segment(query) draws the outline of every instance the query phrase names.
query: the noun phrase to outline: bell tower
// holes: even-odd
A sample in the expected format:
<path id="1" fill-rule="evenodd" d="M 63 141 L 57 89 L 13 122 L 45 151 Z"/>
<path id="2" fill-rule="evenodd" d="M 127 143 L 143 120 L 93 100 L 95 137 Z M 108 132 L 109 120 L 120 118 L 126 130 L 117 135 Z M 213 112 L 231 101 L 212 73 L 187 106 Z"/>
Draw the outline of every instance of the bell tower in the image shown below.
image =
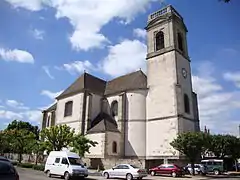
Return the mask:
<path id="1" fill-rule="evenodd" d="M 171 147 L 170 143 L 177 135 L 179 133 L 187 131 L 198 131 L 199 127 L 199 123 L 197 103 L 197 96 L 192 90 L 191 72 L 190 61 L 188 54 L 187 39 L 187 33 L 188 31 L 181 15 L 170 5 L 169 5 L 149 15 L 146 28 L 147 34 L 147 55 L 146 59 L 147 63 L 148 90 L 147 101 L 147 116 L 146 131 L 147 135 L 146 156 L 147 159 L 158 159 L 165 160 L 165 162 L 170 159 L 179 159 L 181 155 Z"/>

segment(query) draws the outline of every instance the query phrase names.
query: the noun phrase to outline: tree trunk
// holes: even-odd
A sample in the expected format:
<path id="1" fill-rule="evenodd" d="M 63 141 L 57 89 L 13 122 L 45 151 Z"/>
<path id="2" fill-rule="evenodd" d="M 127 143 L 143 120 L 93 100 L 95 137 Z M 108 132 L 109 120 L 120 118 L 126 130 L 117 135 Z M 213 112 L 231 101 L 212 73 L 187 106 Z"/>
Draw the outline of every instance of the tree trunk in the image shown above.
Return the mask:
<path id="1" fill-rule="evenodd" d="M 195 169 L 194 166 L 195 168 L 194 163 L 192 160 L 191 163 L 192 175 L 195 176 Z"/>
<path id="2" fill-rule="evenodd" d="M 19 157 L 18 160 L 20 164 L 22 161 L 22 153 L 19 153 Z"/>
<path id="3" fill-rule="evenodd" d="M 39 157 L 38 153 L 36 153 L 35 160 L 35 165 L 39 164 L 38 163 L 38 155 Z"/>
<path id="4" fill-rule="evenodd" d="M 236 159 L 235 161 L 235 169 L 237 173 L 238 171 L 238 163 Z"/>

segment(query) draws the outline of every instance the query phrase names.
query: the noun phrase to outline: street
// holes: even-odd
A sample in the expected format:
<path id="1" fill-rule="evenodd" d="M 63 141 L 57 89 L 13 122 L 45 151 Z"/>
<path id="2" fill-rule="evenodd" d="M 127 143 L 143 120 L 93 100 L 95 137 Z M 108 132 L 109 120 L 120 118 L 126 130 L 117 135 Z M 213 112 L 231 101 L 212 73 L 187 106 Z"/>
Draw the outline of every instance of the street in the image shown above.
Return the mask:
<path id="1" fill-rule="evenodd" d="M 49 180 L 49 179 L 44 173 L 40 171 L 36 171 L 31 169 L 19 168 L 17 166 L 17 170 L 19 174 L 20 178 L 20 180 Z M 240 177 L 233 178 L 225 177 L 221 177 L 221 176 L 217 178 L 209 177 L 198 177 L 200 176 L 193 177 L 175 178 L 170 177 L 156 176 L 152 177 L 150 176 L 143 179 L 148 180 L 167 180 L 171 179 L 178 180 L 190 179 L 195 180 L 215 180 L 219 179 L 224 180 L 235 180 L 240 179 Z M 91 180 L 99 180 L 104 179 L 103 177 L 95 176 L 90 176 L 86 179 Z M 59 178 L 51 178 L 54 179 L 61 179 Z"/>

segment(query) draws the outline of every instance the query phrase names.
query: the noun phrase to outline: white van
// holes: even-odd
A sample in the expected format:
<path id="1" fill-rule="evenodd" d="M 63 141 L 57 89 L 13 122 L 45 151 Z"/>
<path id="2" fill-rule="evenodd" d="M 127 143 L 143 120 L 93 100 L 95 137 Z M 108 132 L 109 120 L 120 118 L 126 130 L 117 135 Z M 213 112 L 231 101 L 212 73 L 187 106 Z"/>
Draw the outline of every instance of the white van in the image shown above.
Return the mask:
<path id="1" fill-rule="evenodd" d="M 51 151 L 48 157 L 46 162 L 44 171 L 47 175 L 49 177 L 53 176 L 51 175 L 64 177 L 65 180 L 69 180 L 72 177 L 87 177 L 88 175 L 88 171 L 85 165 L 82 161 L 79 155 L 75 153 L 71 152 L 63 151 Z"/>

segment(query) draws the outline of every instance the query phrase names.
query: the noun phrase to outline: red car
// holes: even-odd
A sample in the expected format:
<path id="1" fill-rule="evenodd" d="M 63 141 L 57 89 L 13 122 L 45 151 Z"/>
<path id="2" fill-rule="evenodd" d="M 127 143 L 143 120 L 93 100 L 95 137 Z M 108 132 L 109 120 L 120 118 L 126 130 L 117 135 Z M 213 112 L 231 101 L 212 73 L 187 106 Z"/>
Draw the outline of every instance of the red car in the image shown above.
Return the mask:
<path id="1" fill-rule="evenodd" d="M 183 176 L 184 174 L 184 173 L 183 169 L 178 166 L 174 164 L 162 164 L 162 165 L 149 169 L 149 173 L 153 176 L 157 175 L 158 174 L 167 175 L 171 175 L 172 177 Z"/>

